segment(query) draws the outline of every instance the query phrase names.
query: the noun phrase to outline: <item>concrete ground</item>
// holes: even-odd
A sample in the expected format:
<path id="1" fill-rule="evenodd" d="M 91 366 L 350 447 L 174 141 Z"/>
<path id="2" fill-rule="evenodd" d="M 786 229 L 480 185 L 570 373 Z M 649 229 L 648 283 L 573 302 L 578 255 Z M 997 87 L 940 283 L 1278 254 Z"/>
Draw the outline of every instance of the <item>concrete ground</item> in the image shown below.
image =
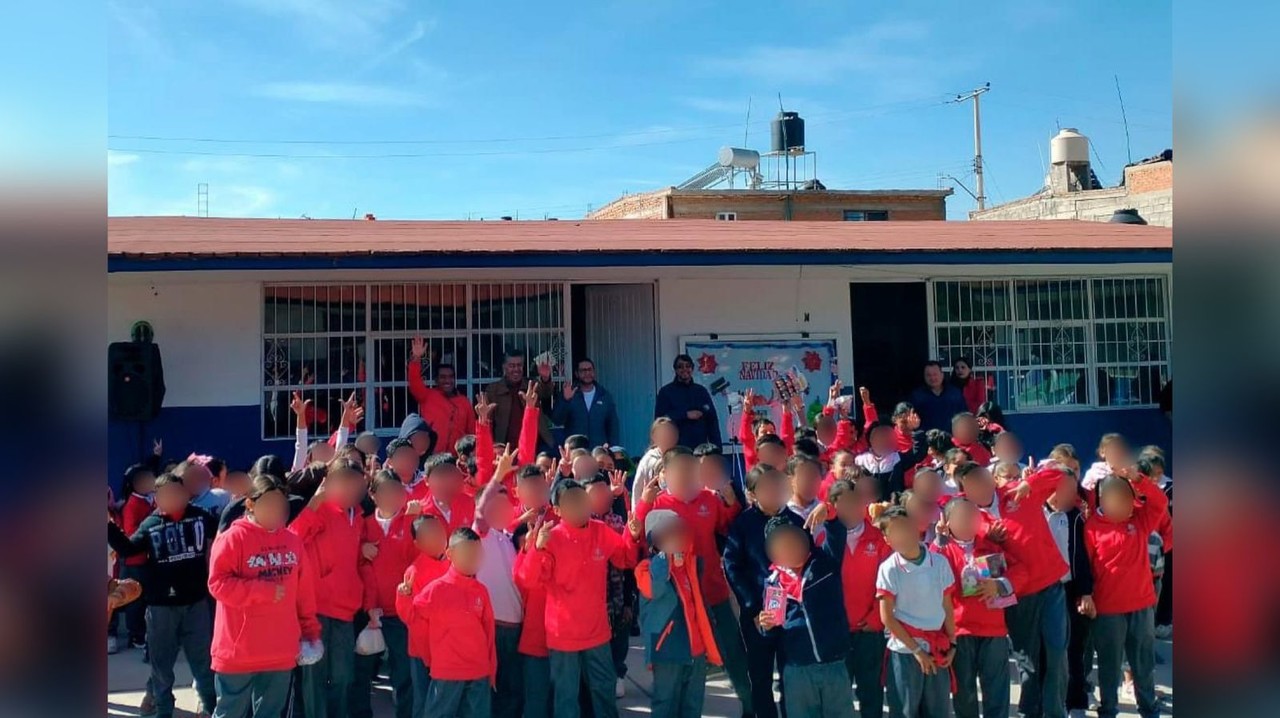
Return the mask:
<path id="1" fill-rule="evenodd" d="M 142 661 L 142 650 L 125 650 L 108 658 L 107 716 L 136 716 L 150 667 Z M 629 670 L 627 696 L 618 703 L 623 716 L 644 716 L 649 714 L 649 699 L 652 675 L 644 666 L 642 647 L 633 644 L 628 660 Z M 722 718 L 738 718 L 742 712 L 722 671 L 711 675 L 708 681 L 704 715 Z M 1157 652 L 1165 662 L 1157 667 L 1157 681 L 1167 714 L 1172 715 L 1172 642 L 1157 641 Z M 177 667 L 177 685 L 184 686 L 176 692 L 179 716 L 193 716 L 198 706 L 185 660 L 180 658 Z M 373 703 L 375 715 L 379 718 L 392 717 L 391 694 L 385 686 L 380 685 L 375 688 Z M 1123 704 L 1121 716 L 1137 718 L 1134 705 Z M 1013 685 L 1013 701 L 1016 706 L 1018 685 Z"/>

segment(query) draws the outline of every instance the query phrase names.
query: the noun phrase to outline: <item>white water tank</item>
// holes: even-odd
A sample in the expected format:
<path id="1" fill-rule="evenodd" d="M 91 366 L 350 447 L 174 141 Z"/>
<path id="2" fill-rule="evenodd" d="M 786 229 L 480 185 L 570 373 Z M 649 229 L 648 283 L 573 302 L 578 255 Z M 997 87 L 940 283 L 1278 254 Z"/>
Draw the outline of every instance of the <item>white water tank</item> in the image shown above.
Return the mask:
<path id="1" fill-rule="evenodd" d="M 1051 164 L 1078 163 L 1089 163 L 1089 141 L 1087 137 L 1081 134 L 1074 128 L 1063 128 L 1051 141 Z"/>
<path id="2" fill-rule="evenodd" d="M 754 170 L 759 166 L 760 154 L 754 150 L 730 147 L 721 147 L 718 156 L 718 162 L 720 166 L 748 170 Z"/>

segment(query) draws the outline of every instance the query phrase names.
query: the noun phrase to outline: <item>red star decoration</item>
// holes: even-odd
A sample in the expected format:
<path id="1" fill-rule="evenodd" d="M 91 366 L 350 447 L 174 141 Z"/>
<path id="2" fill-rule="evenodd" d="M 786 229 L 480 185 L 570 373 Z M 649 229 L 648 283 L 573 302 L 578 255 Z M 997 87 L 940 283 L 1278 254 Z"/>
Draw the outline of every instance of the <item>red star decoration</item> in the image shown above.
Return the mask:
<path id="1" fill-rule="evenodd" d="M 817 352 L 809 350 L 805 352 L 802 358 L 803 365 L 806 371 L 811 372 L 816 372 L 820 370 L 822 366 L 822 358 Z"/>
<path id="2" fill-rule="evenodd" d="M 703 374 L 712 374 L 716 372 L 717 368 L 717 362 L 715 356 L 709 353 L 703 352 L 697 360 L 699 372 Z"/>

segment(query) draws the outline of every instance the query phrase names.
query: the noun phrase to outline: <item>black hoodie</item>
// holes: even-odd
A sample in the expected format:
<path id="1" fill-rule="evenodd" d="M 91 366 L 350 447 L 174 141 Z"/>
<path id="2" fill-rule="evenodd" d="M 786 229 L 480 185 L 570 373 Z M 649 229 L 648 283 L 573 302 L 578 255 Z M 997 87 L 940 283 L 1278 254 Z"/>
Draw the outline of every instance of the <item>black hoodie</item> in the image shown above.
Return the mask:
<path id="1" fill-rule="evenodd" d="M 157 511 L 144 519 L 133 536 L 129 537 L 114 523 L 108 522 L 108 544 L 122 557 L 143 554 L 147 556 L 141 581 L 146 602 L 151 605 L 186 606 L 208 599 L 208 559 L 210 547 L 216 533 L 217 521 L 212 515 L 197 507 L 189 505 L 184 511 L 181 519 L 175 520 Z"/>

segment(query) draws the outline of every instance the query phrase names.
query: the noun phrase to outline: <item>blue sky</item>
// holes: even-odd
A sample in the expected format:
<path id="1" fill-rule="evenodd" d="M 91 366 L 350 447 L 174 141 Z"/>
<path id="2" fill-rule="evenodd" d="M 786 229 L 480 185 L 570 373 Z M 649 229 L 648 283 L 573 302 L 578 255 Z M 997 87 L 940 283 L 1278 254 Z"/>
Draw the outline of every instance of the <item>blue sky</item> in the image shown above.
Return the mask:
<path id="1" fill-rule="evenodd" d="M 752 104 L 748 145 L 767 150 L 769 119 L 782 101 L 807 119 L 807 146 L 817 152 L 818 176 L 831 189 L 935 188 L 942 172 L 972 185 L 972 114 L 969 105 L 945 104 L 955 94 L 991 81 L 982 103 L 988 196 L 996 203 L 1030 194 L 1042 184 L 1049 139 L 1059 126 L 1078 126 L 1095 143 L 1095 169 L 1107 185 L 1117 182 L 1128 155 L 1113 75 L 1120 75 L 1134 160 L 1172 146 L 1172 50 L 1169 2 L 1004 1 L 958 2 L 796 0 L 784 3 L 682 0 L 452 3 L 403 0 L 223 0 L 219 2 L 108 0 L 108 202 L 110 214 L 196 214 L 197 184 L 208 183 L 211 216 L 342 217 L 371 212 L 382 218 L 577 217 L 619 195 L 677 184 L 715 160 L 719 146 L 743 144 L 748 97 Z M 962 218 L 974 202 L 959 188 L 948 204 L 951 217 Z"/>

